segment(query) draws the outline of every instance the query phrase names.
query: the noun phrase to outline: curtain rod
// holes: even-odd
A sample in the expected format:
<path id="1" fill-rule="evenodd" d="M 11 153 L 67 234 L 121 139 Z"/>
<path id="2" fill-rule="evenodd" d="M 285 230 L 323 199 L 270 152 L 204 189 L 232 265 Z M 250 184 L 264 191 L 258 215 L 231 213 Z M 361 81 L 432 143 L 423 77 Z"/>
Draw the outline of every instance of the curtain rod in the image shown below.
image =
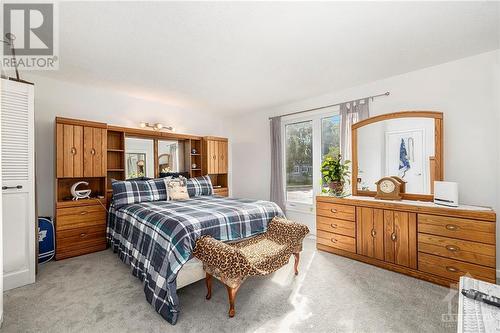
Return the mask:
<path id="1" fill-rule="evenodd" d="M 386 93 L 376 95 L 368 96 L 369 97 L 360 98 L 339 103 L 329 105 L 305 110 L 289 113 L 273 117 L 269 117 L 269 121 L 273 118 L 279 117 L 281 118 L 282 117 L 299 114 L 323 109 L 335 106 L 337 106 L 344 103 L 348 103 L 365 99 L 370 98 L 372 99 L 384 96 L 389 96 L 391 92 L 384 92 Z"/>

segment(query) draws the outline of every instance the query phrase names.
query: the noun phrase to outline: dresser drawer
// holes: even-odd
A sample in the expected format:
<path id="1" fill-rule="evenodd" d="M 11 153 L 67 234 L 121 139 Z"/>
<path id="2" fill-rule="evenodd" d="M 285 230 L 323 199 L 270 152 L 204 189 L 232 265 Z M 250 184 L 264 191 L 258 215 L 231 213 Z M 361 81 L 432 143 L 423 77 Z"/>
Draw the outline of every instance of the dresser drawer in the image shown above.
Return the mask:
<path id="1" fill-rule="evenodd" d="M 56 210 L 56 229 L 57 231 L 80 227 L 84 227 L 94 225 L 105 225 L 106 221 L 106 212 L 104 208 L 98 204 L 94 206 L 87 206 L 64 208 L 60 208 Z"/>
<path id="2" fill-rule="evenodd" d="M 346 251 L 356 253 L 356 243 L 355 238 L 350 237 L 338 234 L 328 232 L 320 230 L 317 230 L 317 243 L 335 248 Z"/>
<path id="3" fill-rule="evenodd" d="M 317 216 L 316 221 L 317 225 L 317 229 L 320 230 L 331 232 L 351 237 L 355 237 L 355 222 L 338 219 L 325 217 L 321 216 Z"/>
<path id="4" fill-rule="evenodd" d="M 495 269 L 455 260 L 432 255 L 421 252 L 418 253 L 418 270 L 453 280 L 459 281 L 460 276 L 468 274 L 475 278 L 490 282 L 495 283 Z"/>
<path id="5" fill-rule="evenodd" d="M 355 207 L 353 206 L 343 205 L 324 202 L 317 202 L 317 215 L 345 220 L 351 221 L 355 221 Z"/>
<path id="6" fill-rule="evenodd" d="M 419 232 L 466 240 L 481 242 L 482 243 L 495 244 L 495 223 L 482 221 L 459 218 L 422 214 L 418 214 L 418 230 Z"/>
<path id="7" fill-rule="evenodd" d="M 440 256 L 464 261 L 472 263 L 491 267 L 495 268 L 495 246 L 487 244 L 480 243 L 432 235 L 420 233 L 418 235 L 418 247 L 419 251 Z"/>

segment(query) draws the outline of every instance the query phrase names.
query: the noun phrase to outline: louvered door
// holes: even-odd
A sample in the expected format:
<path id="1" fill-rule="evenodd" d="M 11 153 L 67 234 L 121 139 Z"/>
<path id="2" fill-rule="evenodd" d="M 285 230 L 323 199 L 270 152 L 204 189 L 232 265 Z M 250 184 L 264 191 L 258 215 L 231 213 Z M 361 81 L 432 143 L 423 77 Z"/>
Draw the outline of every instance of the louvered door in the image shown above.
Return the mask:
<path id="1" fill-rule="evenodd" d="M 3 241 L 3 260 L 4 291 L 35 282 L 35 220 L 34 171 L 34 90 L 32 85 L 23 84 L 2 79 L 1 90 L 1 135 L 2 169 Z"/>

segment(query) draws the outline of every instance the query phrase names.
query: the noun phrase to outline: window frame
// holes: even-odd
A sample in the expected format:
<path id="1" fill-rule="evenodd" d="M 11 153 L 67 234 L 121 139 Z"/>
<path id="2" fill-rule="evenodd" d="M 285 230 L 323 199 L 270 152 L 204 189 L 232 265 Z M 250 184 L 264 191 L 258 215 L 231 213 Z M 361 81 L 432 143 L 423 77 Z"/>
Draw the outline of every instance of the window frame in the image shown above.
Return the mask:
<path id="1" fill-rule="evenodd" d="M 282 152 L 282 164 L 283 182 L 285 197 L 285 207 L 286 211 L 294 211 L 304 213 L 314 214 L 315 210 L 315 197 L 322 192 L 321 181 L 321 174 L 320 170 L 322 153 L 321 149 L 322 133 L 322 119 L 339 115 L 339 106 L 324 109 L 320 112 L 312 113 L 305 116 L 304 115 L 286 116 L 282 118 L 281 128 Z M 313 187 L 313 197 L 311 203 L 307 203 L 288 201 L 287 197 L 286 186 L 287 186 L 286 179 L 286 126 L 292 124 L 310 121 L 312 122 L 312 149 L 313 155 L 312 159 L 313 177 L 312 183 Z"/>

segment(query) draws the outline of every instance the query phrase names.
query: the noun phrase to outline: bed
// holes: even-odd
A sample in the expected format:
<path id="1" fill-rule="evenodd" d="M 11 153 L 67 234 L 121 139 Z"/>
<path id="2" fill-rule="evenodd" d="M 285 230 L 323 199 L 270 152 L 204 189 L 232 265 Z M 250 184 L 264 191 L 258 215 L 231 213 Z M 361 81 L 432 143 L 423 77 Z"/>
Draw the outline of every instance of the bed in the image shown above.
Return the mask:
<path id="1" fill-rule="evenodd" d="M 190 261 L 196 240 L 203 235 L 209 235 L 219 240 L 228 241 L 249 237 L 266 231 L 268 223 L 276 216 L 283 216 L 282 210 L 274 203 L 266 201 L 217 197 L 218 196 L 202 196 L 180 201 L 160 201 L 135 203 L 123 206 L 117 209 L 111 204 L 108 217 L 107 238 L 113 251 L 117 253 L 121 260 L 131 267 L 131 273 L 143 282 L 146 299 L 162 317 L 172 324 L 176 324 L 179 314 L 179 301 L 176 293 L 178 274 L 183 285 L 193 282 L 203 277 L 200 265 L 194 260 Z M 179 273 L 186 264 L 186 274 Z"/>

